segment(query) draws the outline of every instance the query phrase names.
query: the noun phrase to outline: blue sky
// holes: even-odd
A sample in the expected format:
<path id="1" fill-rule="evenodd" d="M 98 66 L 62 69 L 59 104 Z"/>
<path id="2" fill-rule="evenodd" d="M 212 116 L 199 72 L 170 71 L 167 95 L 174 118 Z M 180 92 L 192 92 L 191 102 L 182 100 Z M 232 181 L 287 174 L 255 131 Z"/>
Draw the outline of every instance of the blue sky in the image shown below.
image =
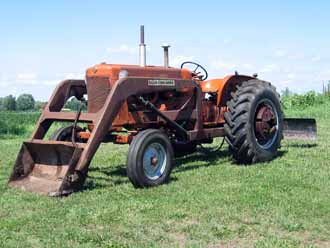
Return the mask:
<path id="1" fill-rule="evenodd" d="M 160 47 L 163 43 L 168 43 L 172 46 L 170 50 L 170 66 L 178 66 L 183 60 L 194 60 L 205 66 L 213 78 L 220 78 L 237 70 L 240 74 L 251 74 L 257 72 L 260 78 L 270 81 L 280 90 L 287 87 L 296 92 L 304 92 L 310 90 L 321 91 L 323 82 L 330 79 L 330 34 L 329 1 L 200 1 L 97 1 L 79 0 L 35 1 L 13 1 L 3 1 L 0 5 L 0 96 L 11 94 L 32 93 L 38 100 L 47 100 L 57 83 L 66 78 L 83 78 L 85 69 L 100 62 L 137 64 L 138 60 L 139 25 L 144 24 L 146 28 L 146 42 L 148 46 L 148 64 L 162 65 L 162 51 Z"/>

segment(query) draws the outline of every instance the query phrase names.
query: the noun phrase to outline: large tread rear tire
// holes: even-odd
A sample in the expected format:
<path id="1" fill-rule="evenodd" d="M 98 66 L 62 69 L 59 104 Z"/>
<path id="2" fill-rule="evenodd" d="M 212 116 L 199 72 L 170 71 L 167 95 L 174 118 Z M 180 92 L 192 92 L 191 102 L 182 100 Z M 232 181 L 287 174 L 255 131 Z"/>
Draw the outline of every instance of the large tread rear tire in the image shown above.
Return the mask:
<path id="1" fill-rule="evenodd" d="M 237 90 L 232 95 L 232 99 L 227 104 L 228 108 L 228 112 L 225 113 L 225 125 L 224 125 L 226 140 L 229 145 L 229 149 L 232 154 L 235 161 L 239 164 L 250 164 L 269 161 L 276 157 L 283 135 L 283 114 L 281 109 L 280 98 L 274 86 L 267 82 L 254 79 L 242 83 L 241 85 L 237 86 Z M 264 101 L 271 103 L 277 114 L 277 127 L 276 135 L 271 141 L 269 147 L 264 147 L 258 143 L 255 132 L 255 117 L 258 106 Z"/>

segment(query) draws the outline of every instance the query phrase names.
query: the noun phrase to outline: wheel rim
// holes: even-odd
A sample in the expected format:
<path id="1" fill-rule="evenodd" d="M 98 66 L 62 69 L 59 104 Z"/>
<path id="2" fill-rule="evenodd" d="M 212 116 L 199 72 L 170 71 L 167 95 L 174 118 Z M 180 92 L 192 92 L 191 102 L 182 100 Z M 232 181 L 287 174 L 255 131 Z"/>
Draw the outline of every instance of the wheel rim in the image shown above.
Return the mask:
<path id="1" fill-rule="evenodd" d="M 255 117 L 255 121 L 254 130 L 255 136 L 257 143 L 261 148 L 266 149 L 271 148 L 276 141 L 278 134 L 279 121 L 278 114 L 277 110 L 273 102 L 267 99 L 260 102 L 257 106 Z"/>
<path id="2" fill-rule="evenodd" d="M 167 161 L 166 151 L 163 145 L 159 143 L 151 143 L 145 150 L 143 157 L 143 166 L 144 172 L 147 178 L 151 180 L 156 180 L 162 176 L 165 170 L 166 165 Z"/>

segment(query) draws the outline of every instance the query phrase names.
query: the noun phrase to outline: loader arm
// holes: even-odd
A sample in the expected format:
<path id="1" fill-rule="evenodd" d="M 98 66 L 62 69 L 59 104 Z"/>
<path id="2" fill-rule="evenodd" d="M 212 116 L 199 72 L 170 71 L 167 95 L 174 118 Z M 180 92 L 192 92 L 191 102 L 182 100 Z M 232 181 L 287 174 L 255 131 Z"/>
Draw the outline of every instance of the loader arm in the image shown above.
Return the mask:
<path id="1" fill-rule="evenodd" d="M 84 80 L 65 80 L 60 83 L 55 90 L 47 104 L 44 109 L 42 114 L 39 119 L 37 126 L 32 135 L 31 140 L 36 139 L 43 139 L 45 135 L 49 129 L 51 125 L 55 120 L 70 121 L 75 114 L 69 113 L 60 112 L 68 99 L 74 96 L 79 100 L 87 93 L 86 85 Z M 54 116 L 54 118 L 51 117 Z M 81 117 L 84 118 L 84 116 Z"/>
<path id="2" fill-rule="evenodd" d="M 86 93 L 86 87 L 84 81 L 80 80 L 70 80 L 62 82 L 56 89 L 44 111 L 39 121 L 30 141 L 24 142 L 16 161 L 9 183 L 12 186 L 20 188 L 24 190 L 51 196 L 57 196 L 66 195 L 81 189 L 86 179 L 90 163 L 98 148 L 111 127 L 121 107 L 129 96 L 137 96 L 153 92 L 158 92 L 170 90 L 190 89 L 194 89 L 196 96 L 196 105 L 194 111 L 196 118 L 195 128 L 191 133 L 192 138 L 198 136 L 203 137 L 200 132 L 202 128 L 201 101 L 202 92 L 199 86 L 193 80 L 171 79 L 172 84 L 168 85 L 154 85 L 155 81 L 163 79 L 127 77 L 119 80 L 115 83 L 107 97 L 103 107 L 96 113 L 82 113 L 78 122 L 92 123 L 94 127 L 86 144 L 76 144 L 68 142 L 54 141 L 44 141 L 42 140 L 53 122 L 56 121 L 69 121 L 74 122 L 76 113 L 56 112 L 62 109 L 67 99 L 73 96 L 80 98 Z"/>
<path id="3" fill-rule="evenodd" d="M 125 78 L 118 81 L 110 92 L 103 107 L 100 111 L 98 119 L 90 137 L 78 163 L 76 169 L 84 177 L 88 170 L 89 165 L 93 157 L 104 137 L 107 133 L 117 115 L 120 108 L 124 102 L 129 96 L 145 94 L 153 92 L 157 92 L 174 89 L 192 88 L 196 89 L 200 92 L 199 86 L 193 80 L 174 80 L 176 85 L 170 86 L 154 86 L 149 84 L 148 82 L 159 79 L 145 78 Z M 196 129 L 200 128 L 202 124 L 201 115 L 201 107 L 198 103 L 196 107 L 197 115 L 197 120 Z"/>

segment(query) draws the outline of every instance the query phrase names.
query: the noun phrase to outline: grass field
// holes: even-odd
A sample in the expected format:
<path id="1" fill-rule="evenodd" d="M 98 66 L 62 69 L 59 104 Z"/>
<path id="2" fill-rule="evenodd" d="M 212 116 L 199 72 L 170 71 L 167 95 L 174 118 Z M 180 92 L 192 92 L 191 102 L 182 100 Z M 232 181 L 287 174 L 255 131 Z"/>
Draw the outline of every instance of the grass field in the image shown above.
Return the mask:
<path id="1" fill-rule="evenodd" d="M 317 143 L 306 143 L 295 141 L 284 141 L 278 158 L 271 162 L 247 167 L 240 167 L 232 163 L 226 148 L 214 156 L 208 156 L 198 153 L 176 160 L 170 183 L 157 188 L 136 190 L 127 179 L 125 169 L 127 146 L 103 145 L 93 161 L 88 179 L 84 190 L 69 197 L 58 199 L 43 197 L 9 188 L 6 183 L 24 135 L 3 137 L 0 142 L 0 247 L 224 247 L 330 247 L 330 160 L 329 144 L 330 102 L 317 107 L 308 107 L 303 110 L 286 111 L 288 116 L 309 116 L 317 118 L 319 135 Z"/>

